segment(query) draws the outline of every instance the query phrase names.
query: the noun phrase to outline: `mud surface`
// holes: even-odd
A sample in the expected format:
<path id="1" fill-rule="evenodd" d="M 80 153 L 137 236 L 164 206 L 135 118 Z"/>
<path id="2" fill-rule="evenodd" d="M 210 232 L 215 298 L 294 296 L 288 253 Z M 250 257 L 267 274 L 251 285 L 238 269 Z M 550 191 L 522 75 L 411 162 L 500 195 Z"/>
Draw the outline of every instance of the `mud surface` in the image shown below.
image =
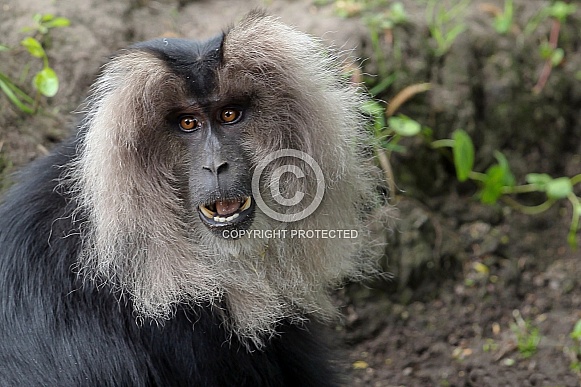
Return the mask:
<path id="1" fill-rule="evenodd" d="M 581 378 L 570 366 L 581 360 L 570 334 L 576 321 L 581 318 L 581 252 L 570 249 L 565 242 L 572 208 L 565 202 L 538 216 L 525 216 L 504 205 L 484 206 L 474 200 L 475 186 L 455 183 L 453 168 L 446 155 L 427 148 L 420 140 L 404 141 L 407 151 L 392 158 L 398 187 L 399 220 L 387 236 L 386 257 L 381 264 L 394 278 L 371 281 L 365 286 L 351 284 L 338 292 L 337 300 L 346 318 L 336 327 L 349 352 L 345 367 L 354 377 L 353 386 L 579 386 Z M 575 77 L 581 66 L 581 9 L 561 28 L 560 45 L 567 53 L 566 60 L 554 70 L 540 94 L 532 93 L 544 63 L 537 53 L 540 42 L 548 36 L 551 24 L 544 22 L 524 38 L 523 27 L 548 1 L 515 0 L 515 26 L 507 36 L 493 31 L 487 5 L 503 6 L 500 1 L 473 1 L 464 11 L 465 31 L 445 54 L 436 57 L 425 17 L 427 1 L 403 1 L 409 20 L 381 39 L 380 49 L 374 48 L 362 14 L 341 20 L 334 5 L 315 6 L 311 0 L 268 1 L 268 12 L 361 58 L 364 74 L 396 74 L 395 82 L 379 96 L 387 101 L 406 85 L 431 81 L 433 90 L 412 100 L 401 110 L 434 130 L 434 138 L 447 138 L 455 128 L 464 128 L 475 140 L 477 151 L 476 169 L 483 170 L 493 161 L 493 151 L 502 149 L 520 183 L 526 173 L 541 172 L 557 176 L 581 174 L 581 82 Z M 212 37 L 252 8 L 266 5 L 264 1 L 192 1 L 4 0 L 0 6 L 0 43 L 15 47 L 24 36 L 20 29 L 32 24 L 33 13 L 53 13 L 71 19 L 71 27 L 51 31 L 47 49 L 52 66 L 61 77 L 61 91 L 44 105 L 44 112 L 30 117 L 15 110 L 4 96 L 0 96 L 0 187 L 9 184 L 9 172 L 50 150 L 53 144 L 65 137 L 77 116 L 69 114 L 78 107 L 99 69 L 111 53 L 131 43 L 160 36 Z M 18 79 L 29 55 L 23 51 L 0 52 L 0 70 Z M 536 332 L 539 339 L 532 352 L 524 351 L 522 341 L 533 340 Z M 538 198 L 524 197 L 533 204 Z"/>

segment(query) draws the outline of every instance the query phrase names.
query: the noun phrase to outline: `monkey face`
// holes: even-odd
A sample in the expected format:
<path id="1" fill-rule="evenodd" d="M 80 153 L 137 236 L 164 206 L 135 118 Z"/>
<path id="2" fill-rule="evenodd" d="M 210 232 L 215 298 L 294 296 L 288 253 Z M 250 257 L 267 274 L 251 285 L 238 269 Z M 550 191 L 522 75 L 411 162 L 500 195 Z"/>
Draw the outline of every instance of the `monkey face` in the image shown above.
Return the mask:
<path id="1" fill-rule="evenodd" d="M 158 110 L 167 110 L 165 120 L 165 140 L 177 145 L 178 152 L 184 156 L 179 161 L 182 174 L 179 184 L 191 211 L 196 211 L 202 224 L 220 237 L 224 230 L 244 230 L 251 226 L 254 216 L 255 204 L 251 194 L 252 151 L 243 147 L 252 118 L 252 99 L 247 91 L 243 92 L 226 90 L 219 84 L 218 75 L 223 65 L 222 45 L 224 37 L 220 36 L 205 42 L 177 39 L 159 39 L 141 43 L 133 47 L 139 51 L 162 60 L 167 84 L 169 78 L 180 81 L 176 92 L 164 96 L 165 101 L 158 106 Z"/>
<path id="2" fill-rule="evenodd" d="M 247 229 L 252 222 L 255 209 L 255 205 L 251 195 L 251 179 L 249 158 L 242 146 L 246 116 L 248 112 L 247 103 L 223 106 L 222 101 L 201 103 L 198 100 L 172 120 L 173 126 L 179 127 L 180 138 L 189 156 L 188 181 L 190 201 L 197 210 L 203 224 L 218 235 L 223 235 L 224 230 Z"/>
<path id="3" fill-rule="evenodd" d="M 154 136 L 161 136 L 182 156 L 175 159 L 172 169 L 181 171 L 177 184 L 189 212 L 196 212 L 202 225 L 219 237 L 224 237 L 224 231 L 245 230 L 251 227 L 255 217 L 256 203 L 252 195 L 252 176 L 258 162 L 279 149 L 305 149 L 318 142 L 309 138 L 316 124 L 308 121 L 316 116 L 303 110 L 311 103 L 302 99 L 313 92 L 298 85 L 285 79 L 285 75 L 293 65 L 288 63 L 286 69 L 263 55 L 244 55 L 238 50 L 228 50 L 228 46 L 239 47 L 222 35 L 204 42 L 179 39 L 158 39 L 138 44 L 133 47 L 135 57 L 151 61 L 153 55 L 159 70 L 147 69 L 148 78 L 154 74 L 159 76 L 160 94 L 153 96 L 158 99 L 150 105 L 163 117 L 163 130 L 156 130 Z M 282 193 L 292 197 L 293 183 L 285 182 Z M 159 139 L 145 138 L 140 146 L 146 148 Z M 151 119 L 151 127 L 159 126 L 159 120 Z M 258 189 L 270 192 L 269 187 L 262 186 Z M 167 158 L 167 152 L 161 152 L 161 157 Z M 138 106 L 147 105 L 139 101 Z"/>

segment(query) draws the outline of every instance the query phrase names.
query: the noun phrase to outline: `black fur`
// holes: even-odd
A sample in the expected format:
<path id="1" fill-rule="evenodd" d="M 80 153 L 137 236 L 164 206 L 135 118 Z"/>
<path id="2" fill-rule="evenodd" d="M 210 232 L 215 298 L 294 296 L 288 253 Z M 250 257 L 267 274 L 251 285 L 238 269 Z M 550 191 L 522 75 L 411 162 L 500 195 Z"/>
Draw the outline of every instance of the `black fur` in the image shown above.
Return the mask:
<path id="1" fill-rule="evenodd" d="M 313 323 L 302 327 L 282 323 L 278 335 L 270 340 L 264 349 L 249 350 L 228 333 L 211 307 L 180 307 L 175 316 L 161 327 L 147 320 L 138 325 L 130 302 L 125 296 L 113 293 L 108 287 L 95 288 L 89 281 L 83 283 L 75 272 L 75 264 L 79 250 L 79 239 L 70 215 L 74 204 L 58 186 L 58 180 L 63 171 L 62 167 L 74 157 L 76 145 L 72 141 L 59 148 L 49 156 L 36 162 L 20 175 L 20 183 L 8 192 L 0 206 L 0 386 L 330 386 L 338 382 L 317 328 Z M 82 214 L 78 214 L 76 221 L 82 221 Z"/>
<path id="2" fill-rule="evenodd" d="M 195 99 L 208 97 L 215 87 L 216 82 L 215 75 L 215 71 L 218 66 L 222 64 L 222 47 L 224 35 L 219 35 L 206 41 L 199 41 L 175 38 L 163 38 L 146 41 L 134 45 L 133 48 L 146 51 L 158 57 L 167 63 L 168 67 L 182 78 L 188 80 L 189 91 Z"/>

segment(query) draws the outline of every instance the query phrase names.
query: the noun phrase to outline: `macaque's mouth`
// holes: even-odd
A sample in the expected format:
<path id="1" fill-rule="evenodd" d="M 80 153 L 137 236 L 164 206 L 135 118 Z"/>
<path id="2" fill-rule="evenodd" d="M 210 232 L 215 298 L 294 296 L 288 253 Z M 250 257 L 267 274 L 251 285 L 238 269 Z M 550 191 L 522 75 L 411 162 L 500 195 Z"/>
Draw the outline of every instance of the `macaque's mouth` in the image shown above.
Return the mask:
<path id="1" fill-rule="evenodd" d="M 255 208 L 254 201 L 250 195 L 249 197 L 222 199 L 214 202 L 199 206 L 198 209 L 201 219 L 209 228 L 214 229 L 220 228 L 221 229 L 241 225 L 250 221 Z"/>

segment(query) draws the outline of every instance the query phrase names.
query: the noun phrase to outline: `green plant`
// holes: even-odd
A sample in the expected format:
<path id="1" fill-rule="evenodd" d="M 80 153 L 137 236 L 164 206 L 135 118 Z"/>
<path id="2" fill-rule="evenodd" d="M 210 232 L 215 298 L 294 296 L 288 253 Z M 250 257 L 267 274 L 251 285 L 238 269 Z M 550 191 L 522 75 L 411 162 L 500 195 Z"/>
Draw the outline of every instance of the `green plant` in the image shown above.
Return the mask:
<path id="1" fill-rule="evenodd" d="M 572 347 L 567 348 L 571 359 L 570 369 L 578 373 L 581 373 L 581 318 L 575 324 L 570 336 L 574 343 Z"/>
<path id="2" fill-rule="evenodd" d="M 380 31 L 393 29 L 395 26 L 407 23 L 408 17 L 403 5 L 401 2 L 393 2 L 387 10 L 381 11 L 375 8 L 368 9 L 371 13 L 366 19 L 366 24 L 373 29 Z"/>
<path id="3" fill-rule="evenodd" d="M 54 28 L 58 28 L 65 27 L 70 25 L 70 20 L 64 17 L 58 17 L 52 14 L 42 14 L 38 13 L 33 16 L 34 25 L 27 27 L 23 28 L 22 31 L 27 33 L 44 35 L 48 34 L 50 29 Z"/>
<path id="4" fill-rule="evenodd" d="M 569 4 L 562 1 L 556 1 L 542 9 L 539 13 L 532 21 L 527 24 L 524 31 L 525 35 L 532 33 L 540 23 L 547 18 L 552 18 L 551 30 L 548 41 L 543 42 L 539 47 L 540 56 L 545 60 L 545 63 L 538 80 L 536 84 L 533 88 L 533 93 L 538 94 L 543 89 L 550 75 L 553 68 L 561 64 L 565 57 L 565 53 L 563 49 L 558 47 L 558 42 L 561 26 L 565 21 L 567 17 L 573 14 L 576 10 L 577 6 L 573 4 Z"/>
<path id="5" fill-rule="evenodd" d="M 408 19 L 408 15 L 402 2 L 393 2 L 386 0 L 339 0 L 335 2 L 335 10 L 338 15 L 345 18 L 356 16 L 360 16 L 369 29 L 372 48 L 378 65 L 378 71 L 381 79 L 385 79 L 389 77 L 386 64 L 388 59 L 385 50 L 385 44 L 391 45 L 394 49 L 389 55 L 389 60 L 397 62 L 401 57 L 401 50 L 394 40 L 392 30 L 397 26 L 407 23 Z M 326 4 L 330 1 L 318 0 L 316 4 Z"/>
<path id="6" fill-rule="evenodd" d="M 53 69 L 49 66 L 48 57 L 41 43 L 33 37 L 29 36 L 21 41 L 21 45 L 26 48 L 31 56 L 42 59 L 43 64 L 43 68 L 33 76 L 33 85 L 36 90 L 46 97 L 53 97 L 58 90 L 59 85 L 58 78 Z"/>
<path id="7" fill-rule="evenodd" d="M 501 12 L 495 15 L 493 22 L 493 26 L 496 31 L 500 34 L 504 35 L 508 33 L 511 29 L 513 24 L 513 13 L 514 9 L 513 4 L 513 0 L 506 0 L 504 6 L 504 10 Z"/>
<path id="8" fill-rule="evenodd" d="M 492 352 L 497 351 L 500 345 L 493 339 L 489 338 L 485 339 L 483 346 L 482 347 L 482 348 L 484 352 Z"/>
<path id="9" fill-rule="evenodd" d="M 554 178 L 547 174 L 528 173 L 525 178 L 527 184 L 517 185 L 506 158 L 500 151 L 495 152 L 496 163 L 491 166 L 483 173 L 473 171 L 474 147 L 470 138 L 464 131 L 458 130 L 453 133 L 453 138 L 448 140 L 440 140 L 432 142 L 432 147 L 436 148 L 443 147 L 451 147 L 453 151 L 454 164 L 456 168 L 457 177 L 460 182 L 469 179 L 478 182 L 481 186 L 478 196 L 483 204 L 494 204 L 502 197 L 511 205 L 524 213 L 533 215 L 546 211 L 559 200 L 568 199 L 572 206 L 572 217 L 568 237 L 568 243 L 572 248 L 576 248 L 576 235 L 579 228 L 579 223 L 581 215 L 581 198 L 575 195 L 573 187 L 581 182 L 581 174 L 570 177 L 562 177 Z M 533 192 L 540 192 L 545 194 L 546 198 L 545 202 L 535 206 L 526 206 L 505 195 L 532 193 Z"/>
<path id="10" fill-rule="evenodd" d="M 36 14 L 33 18 L 35 22 L 34 26 L 25 28 L 23 31 L 33 34 L 26 37 L 20 42 L 20 46 L 26 49 L 31 56 L 42 60 L 42 69 L 35 74 L 32 79 L 32 84 L 37 93 L 35 99 L 20 88 L 14 80 L 5 73 L 0 70 L 0 89 L 15 106 L 24 112 L 32 114 L 37 110 L 40 95 L 47 97 L 52 97 L 57 93 L 59 86 L 59 82 L 58 77 L 55 72 L 50 66 L 48 57 L 42 43 L 51 28 L 55 28 L 68 26 L 70 23 L 68 19 L 48 14 Z M 4 45 L 0 45 L 0 51 L 10 51 L 10 48 Z M 25 74 L 29 66 L 25 66 Z M 21 77 L 25 79 L 25 75 Z"/>
<path id="11" fill-rule="evenodd" d="M 536 353 L 541 339 L 541 335 L 539 329 L 533 326 L 530 321 L 525 321 L 518 310 L 513 310 L 513 316 L 516 321 L 510 324 L 510 328 L 516 336 L 517 343 L 517 349 L 523 358 L 529 358 Z"/>
<path id="12" fill-rule="evenodd" d="M 563 23 L 567 17 L 575 13 L 577 6 L 574 4 L 569 4 L 563 1 L 555 1 L 551 3 L 540 9 L 540 11 L 528 22 L 523 31 L 525 35 L 528 35 L 535 31 L 542 22 L 548 18 L 555 18 L 558 22 Z"/>
<path id="13" fill-rule="evenodd" d="M 430 33 L 436 43 L 436 47 L 433 53 L 438 57 L 444 55 L 452 46 L 457 37 L 467 29 L 466 25 L 461 19 L 471 1 L 472 0 L 453 0 L 451 6 L 447 6 L 449 2 L 444 2 L 436 0 L 429 0 L 427 5 L 426 16 Z"/>
<path id="14" fill-rule="evenodd" d="M 403 5 L 400 1 L 391 4 L 387 10 L 382 11 L 383 7 L 379 8 L 371 7 L 367 8 L 368 13 L 362 18 L 369 28 L 374 55 L 377 60 L 380 76 L 385 79 L 388 75 L 385 73 L 387 58 L 382 46 L 382 39 L 393 45 L 393 35 L 392 31 L 395 26 L 404 24 L 408 21 L 408 17 Z M 395 49 L 393 53 L 394 58 L 392 60 L 399 60 L 401 53 L 399 49 Z"/>
<path id="15" fill-rule="evenodd" d="M 0 71 L 0 89 L 14 105 L 18 107 L 22 111 L 28 113 L 33 113 L 34 109 L 32 105 L 34 104 L 34 99 L 32 98 L 18 87 L 7 75 Z M 9 47 L 4 45 L 0 45 L 0 52 L 9 50 Z"/>
<path id="16" fill-rule="evenodd" d="M 354 16 L 359 14 L 365 5 L 365 0 L 339 0 L 335 2 L 335 10 L 338 16 L 346 18 Z"/>
<path id="17" fill-rule="evenodd" d="M 419 135 L 435 149 L 450 148 L 457 179 L 461 182 L 471 180 L 480 186 L 476 195 L 483 204 L 495 204 L 501 199 L 523 213 L 532 215 L 541 213 L 548 210 L 559 200 L 567 199 L 573 208 L 567 240 L 572 249 L 577 247 L 576 240 L 581 218 L 581 198 L 574 193 L 574 186 L 581 183 L 581 173 L 571 177 L 553 177 L 547 174 L 530 173 L 525 176 L 526 184 L 517 184 L 506 157 L 499 150 L 494 153 L 496 160 L 485 172 L 474 171 L 475 148 L 470 136 L 464 131 L 459 129 L 454 131 L 450 139 L 432 140 L 432 129 L 423 126 L 411 118 L 404 115 L 392 116 L 398 107 L 414 95 L 429 90 L 429 84 L 420 84 L 410 86 L 399 93 L 390 103 L 387 109 L 379 102 L 370 102 L 364 106 L 364 110 L 373 118 L 373 132 L 377 142 L 376 151 L 381 168 L 385 171 L 388 182 L 394 181 L 389 161 L 391 152 L 401 152 L 405 150 L 399 143 L 403 137 L 410 137 Z M 546 199 L 543 203 L 533 206 L 527 206 L 518 202 L 509 195 L 525 194 L 535 192 L 544 194 Z"/>

